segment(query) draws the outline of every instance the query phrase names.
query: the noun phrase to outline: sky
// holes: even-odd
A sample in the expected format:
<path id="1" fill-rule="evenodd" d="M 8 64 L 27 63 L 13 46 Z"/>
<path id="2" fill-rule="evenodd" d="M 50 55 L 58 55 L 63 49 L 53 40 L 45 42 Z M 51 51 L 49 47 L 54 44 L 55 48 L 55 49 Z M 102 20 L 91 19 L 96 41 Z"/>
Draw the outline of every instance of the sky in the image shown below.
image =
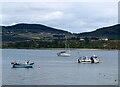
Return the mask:
<path id="1" fill-rule="evenodd" d="M 12 2 L 6 2 L 8 1 L 0 3 L 0 6 L 1 4 L 2 8 L 0 8 L 0 20 L 2 20 L 1 25 L 10 26 L 10 25 L 14 25 L 18 23 L 22 23 L 37 24 L 41 24 L 55 28 L 69 31 L 70 32 L 74 33 L 89 32 L 95 30 L 99 28 L 105 27 L 117 24 L 118 22 L 118 2 L 74 2 L 76 1 L 68 2 L 55 2 L 57 1 L 51 2 Z"/>

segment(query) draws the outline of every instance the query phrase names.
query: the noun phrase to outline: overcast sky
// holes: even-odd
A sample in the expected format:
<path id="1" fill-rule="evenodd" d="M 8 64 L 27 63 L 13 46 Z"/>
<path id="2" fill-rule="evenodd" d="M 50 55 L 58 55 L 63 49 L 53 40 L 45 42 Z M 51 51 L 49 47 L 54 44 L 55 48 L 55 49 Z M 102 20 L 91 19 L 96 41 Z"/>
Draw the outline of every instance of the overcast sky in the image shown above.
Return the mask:
<path id="1" fill-rule="evenodd" d="M 98 28 L 99 28 L 116 24 L 118 23 L 118 3 L 116 2 L 4 2 L 6 3 L 2 3 L 2 12 L 0 12 L 0 21 L 2 18 L 2 22 L 1 25 L 12 25 L 18 23 L 22 23 L 37 24 L 41 24 L 64 30 L 65 30 L 76 33 L 92 31 Z"/>

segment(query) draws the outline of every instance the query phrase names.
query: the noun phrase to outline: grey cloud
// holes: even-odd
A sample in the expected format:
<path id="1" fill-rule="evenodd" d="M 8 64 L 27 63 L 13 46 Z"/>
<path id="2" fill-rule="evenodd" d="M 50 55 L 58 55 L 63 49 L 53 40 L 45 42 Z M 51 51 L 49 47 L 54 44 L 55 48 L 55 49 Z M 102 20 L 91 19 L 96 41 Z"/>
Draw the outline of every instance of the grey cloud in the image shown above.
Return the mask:
<path id="1" fill-rule="evenodd" d="M 10 24 L 23 22 L 30 23 L 44 24 L 49 26 L 58 28 L 68 30 L 72 32 L 80 32 L 91 31 L 101 27 L 104 26 L 112 25 L 117 23 L 117 18 L 118 20 L 117 13 L 117 3 L 111 2 L 97 3 L 99 2 L 89 2 L 85 3 L 81 2 L 44 2 L 39 3 L 35 2 L 33 3 L 28 2 L 24 3 L 4 3 L 3 8 L 2 6 L 3 12 L 1 15 L 5 16 L 3 18 L 3 24 L 10 25 Z"/>

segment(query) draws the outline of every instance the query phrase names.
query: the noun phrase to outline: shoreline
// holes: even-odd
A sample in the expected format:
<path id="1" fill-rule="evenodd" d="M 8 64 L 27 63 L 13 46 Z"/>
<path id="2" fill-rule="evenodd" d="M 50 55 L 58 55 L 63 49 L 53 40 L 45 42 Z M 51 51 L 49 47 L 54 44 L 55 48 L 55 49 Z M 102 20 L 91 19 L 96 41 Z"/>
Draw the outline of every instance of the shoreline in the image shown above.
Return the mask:
<path id="1" fill-rule="evenodd" d="M 32 49 L 26 48 L 0 48 L 1 49 L 21 49 L 25 50 L 23 49 L 28 50 L 64 50 L 66 49 L 64 48 L 38 48 L 34 49 L 30 48 Z M 96 49 L 84 48 L 67 48 L 66 50 L 108 50 L 115 51 L 119 51 L 119 49 Z"/>

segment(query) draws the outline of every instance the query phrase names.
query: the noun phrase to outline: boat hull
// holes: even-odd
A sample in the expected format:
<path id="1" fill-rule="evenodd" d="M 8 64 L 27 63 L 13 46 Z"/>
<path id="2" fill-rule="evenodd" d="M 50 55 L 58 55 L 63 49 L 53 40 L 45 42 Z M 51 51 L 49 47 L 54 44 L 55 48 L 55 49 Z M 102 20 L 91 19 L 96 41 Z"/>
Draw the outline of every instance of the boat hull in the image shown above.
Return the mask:
<path id="1" fill-rule="evenodd" d="M 72 55 L 65 53 L 60 53 L 62 54 L 57 54 L 58 56 L 65 57 L 70 57 Z"/>
<path id="2" fill-rule="evenodd" d="M 95 55 L 94 55 L 89 57 L 85 56 L 81 57 L 78 59 L 78 63 L 92 63 L 90 64 L 94 63 L 96 64 L 99 63 L 104 63 L 100 61 L 99 57 L 98 57 Z"/>
<path id="3" fill-rule="evenodd" d="M 93 62 L 79 62 L 78 60 L 78 63 L 87 64 L 94 64 L 92 63 Z M 95 64 L 100 63 L 105 63 L 103 62 L 94 62 L 94 63 Z"/>
<path id="4" fill-rule="evenodd" d="M 28 65 L 22 64 L 24 65 L 13 65 L 13 68 L 33 68 L 33 65 Z"/>

